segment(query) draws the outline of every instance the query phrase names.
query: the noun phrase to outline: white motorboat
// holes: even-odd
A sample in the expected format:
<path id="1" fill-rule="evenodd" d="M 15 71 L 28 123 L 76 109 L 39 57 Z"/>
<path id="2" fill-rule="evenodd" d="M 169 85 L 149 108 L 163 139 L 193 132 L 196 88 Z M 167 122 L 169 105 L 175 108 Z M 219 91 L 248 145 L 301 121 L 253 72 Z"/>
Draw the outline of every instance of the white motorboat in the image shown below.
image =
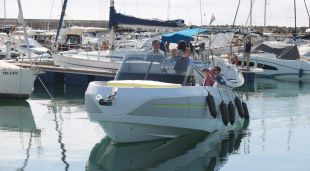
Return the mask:
<path id="1" fill-rule="evenodd" d="M 219 130 L 229 130 L 243 125 L 244 118 L 248 118 L 248 111 L 245 103 L 240 101 L 231 90 L 223 89 L 216 87 L 209 87 L 199 86 L 203 79 L 199 77 L 197 70 L 189 65 L 185 71 L 175 71 L 173 67 L 164 67 L 155 59 L 163 57 L 153 55 L 150 59 L 147 55 L 129 54 L 123 60 L 115 80 L 107 82 L 94 81 L 90 83 L 85 94 L 85 98 L 86 110 L 89 114 L 90 120 L 99 122 L 110 138 L 114 141 L 119 143 L 145 141 L 167 138 L 174 138 L 186 134 L 190 134 L 198 131 L 211 132 Z"/>
<path id="2" fill-rule="evenodd" d="M 95 145 L 90 154 L 86 169 L 87 171 L 104 170 L 112 171 L 131 170 L 207 170 L 219 170 L 226 163 L 228 156 L 239 149 L 243 135 L 241 132 L 234 132 L 218 131 L 209 135 L 201 134 L 194 134 L 182 136 L 178 138 L 170 140 L 163 140 L 141 143 L 116 144 L 107 137 L 101 140 L 101 142 Z"/>
<path id="3" fill-rule="evenodd" d="M 33 89 L 34 82 L 36 78 L 36 74 L 34 70 L 31 68 L 23 68 L 10 63 L 8 63 L 4 61 L 0 61 L 0 83 L 1 81 L 0 88 L 0 98 L 4 98 L 27 99 L 31 93 Z"/>
<path id="4" fill-rule="evenodd" d="M 308 43 L 300 45 L 298 47 L 299 52 L 301 56 L 302 57 L 306 57 L 306 58 L 310 57 L 310 44 Z"/>
<path id="5" fill-rule="evenodd" d="M 298 50 L 296 45 L 289 45 L 279 42 L 263 42 L 262 44 L 255 48 L 253 53 L 251 54 L 250 61 L 250 66 L 252 66 L 263 69 L 262 72 L 257 72 L 256 74 L 257 76 L 268 77 L 288 81 L 299 81 L 310 82 L 310 62 L 301 58 L 300 57 Z M 238 54 L 238 59 L 242 61 L 242 54 Z M 259 53 L 255 53 L 256 50 Z"/>

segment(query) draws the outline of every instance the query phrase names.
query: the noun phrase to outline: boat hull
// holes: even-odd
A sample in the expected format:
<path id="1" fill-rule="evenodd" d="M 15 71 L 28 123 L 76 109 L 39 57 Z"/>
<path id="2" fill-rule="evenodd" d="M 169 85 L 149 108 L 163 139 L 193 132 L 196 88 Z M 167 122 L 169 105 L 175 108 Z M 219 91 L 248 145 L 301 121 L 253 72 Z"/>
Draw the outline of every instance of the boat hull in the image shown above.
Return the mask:
<path id="1" fill-rule="evenodd" d="M 212 87 L 194 86 L 182 87 L 160 88 L 123 87 L 117 87 L 117 94 L 114 96 L 110 106 L 100 105 L 98 101 L 112 95 L 116 87 L 105 86 L 104 82 L 91 82 L 85 94 L 86 111 L 89 113 L 89 117 L 91 121 L 99 122 L 102 127 L 113 141 L 121 143 L 130 142 L 147 141 L 165 138 L 174 138 L 183 135 L 201 131 L 208 132 L 213 132 L 219 130 L 230 130 L 243 125 L 244 120 L 237 113 L 236 107 L 235 110 L 235 123 L 225 125 L 220 110 L 220 104 L 222 101 L 226 104 L 235 99 L 235 94 L 230 91 Z M 213 94 L 217 115 L 214 119 L 210 113 L 208 104 L 206 98 L 209 93 Z"/>
<path id="2" fill-rule="evenodd" d="M 1 81 L 0 88 L 0 98 L 22 99 L 27 99 L 31 93 L 33 89 L 34 82 L 36 78 L 36 76 L 35 71 L 29 68 L 0 68 L 0 83 Z"/>
<path id="3" fill-rule="evenodd" d="M 263 70 L 262 72 L 258 72 L 257 71 L 256 76 L 261 77 L 268 77 L 281 80 L 298 82 L 296 81 L 309 82 L 310 82 L 310 63 L 309 61 L 301 60 L 288 60 L 280 59 L 276 58 L 274 54 L 263 53 L 261 54 L 251 54 L 250 61 L 255 67 L 262 68 Z M 237 58 L 242 61 L 243 57 L 241 55 Z"/>

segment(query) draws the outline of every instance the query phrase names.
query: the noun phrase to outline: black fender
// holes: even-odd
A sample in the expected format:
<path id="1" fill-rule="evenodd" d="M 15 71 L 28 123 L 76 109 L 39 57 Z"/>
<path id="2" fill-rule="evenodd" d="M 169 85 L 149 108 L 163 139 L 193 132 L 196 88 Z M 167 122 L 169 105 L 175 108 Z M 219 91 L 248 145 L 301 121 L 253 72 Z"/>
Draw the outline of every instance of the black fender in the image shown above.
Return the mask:
<path id="1" fill-rule="evenodd" d="M 216 107 L 213 95 L 212 96 L 209 92 L 207 97 L 208 98 L 206 98 L 210 113 L 213 118 L 216 118 L 217 114 Z"/>
<path id="2" fill-rule="evenodd" d="M 227 106 L 223 100 L 220 105 L 220 109 L 222 118 L 222 120 L 225 126 L 227 126 L 229 122 L 229 115 Z"/>
<path id="3" fill-rule="evenodd" d="M 247 106 L 247 105 L 243 100 L 242 102 L 243 109 L 244 111 L 244 115 L 245 119 L 249 120 L 249 112 Z"/>
<path id="4" fill-rule="evenodd" d="M 235 101 L 234 99 L 235 103 L 236 107 L 237 107 L 238 113 L 241 118 L 244 118 L 244 114 L 245 116 L 243 108 L 241 101 L 238 97 L 235 97 Z"/>
<path id="5" fill-rule="evenodd" d="M 229 119 L 230 124 L 233 125 L 235 121 L 235 108 L 234 104 L 230 101 L 228 105 Z"/>

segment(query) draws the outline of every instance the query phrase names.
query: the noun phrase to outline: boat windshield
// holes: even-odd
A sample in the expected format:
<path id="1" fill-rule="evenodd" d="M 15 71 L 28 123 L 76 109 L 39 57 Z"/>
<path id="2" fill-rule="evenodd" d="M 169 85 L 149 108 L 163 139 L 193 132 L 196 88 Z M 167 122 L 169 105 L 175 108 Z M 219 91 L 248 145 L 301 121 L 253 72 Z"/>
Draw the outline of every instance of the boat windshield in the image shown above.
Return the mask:
<path id="1" fill-rule="evenodd" d="M 193 68 L 188 62 L 185 66 L 180 66 L 176 67 L 176 65 L 182 65 L 186 63 L 182 62 L 176 62 L 176 64 L 167 63 L 167 59 L 164 55 L 158 54 L 153 54 L 149 55 L 145 53 L 141 54 L 129 54 L 124 57 L 121 65 L 115 78 L 117 80 L 148 80 L 164 82 L 171 83 L 186 85 L 195 85 L 195 82 Z"/>

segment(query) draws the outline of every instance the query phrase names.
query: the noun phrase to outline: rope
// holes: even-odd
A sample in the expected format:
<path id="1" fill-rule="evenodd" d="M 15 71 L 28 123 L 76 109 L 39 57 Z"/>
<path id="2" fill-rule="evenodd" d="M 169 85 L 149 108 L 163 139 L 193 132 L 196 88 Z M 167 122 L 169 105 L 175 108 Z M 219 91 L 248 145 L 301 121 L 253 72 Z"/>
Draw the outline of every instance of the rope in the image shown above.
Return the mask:
<path id="1" fill-rule="evenodd" d="M 37 75 L 37 77 L 40 82 L 44 88 L 47 92 L 50 97 L 51 97 L 52 101 L 54 101 L 54 98 L 53 97 L 45 85 L 42 81 L 40 77 Z"/>

